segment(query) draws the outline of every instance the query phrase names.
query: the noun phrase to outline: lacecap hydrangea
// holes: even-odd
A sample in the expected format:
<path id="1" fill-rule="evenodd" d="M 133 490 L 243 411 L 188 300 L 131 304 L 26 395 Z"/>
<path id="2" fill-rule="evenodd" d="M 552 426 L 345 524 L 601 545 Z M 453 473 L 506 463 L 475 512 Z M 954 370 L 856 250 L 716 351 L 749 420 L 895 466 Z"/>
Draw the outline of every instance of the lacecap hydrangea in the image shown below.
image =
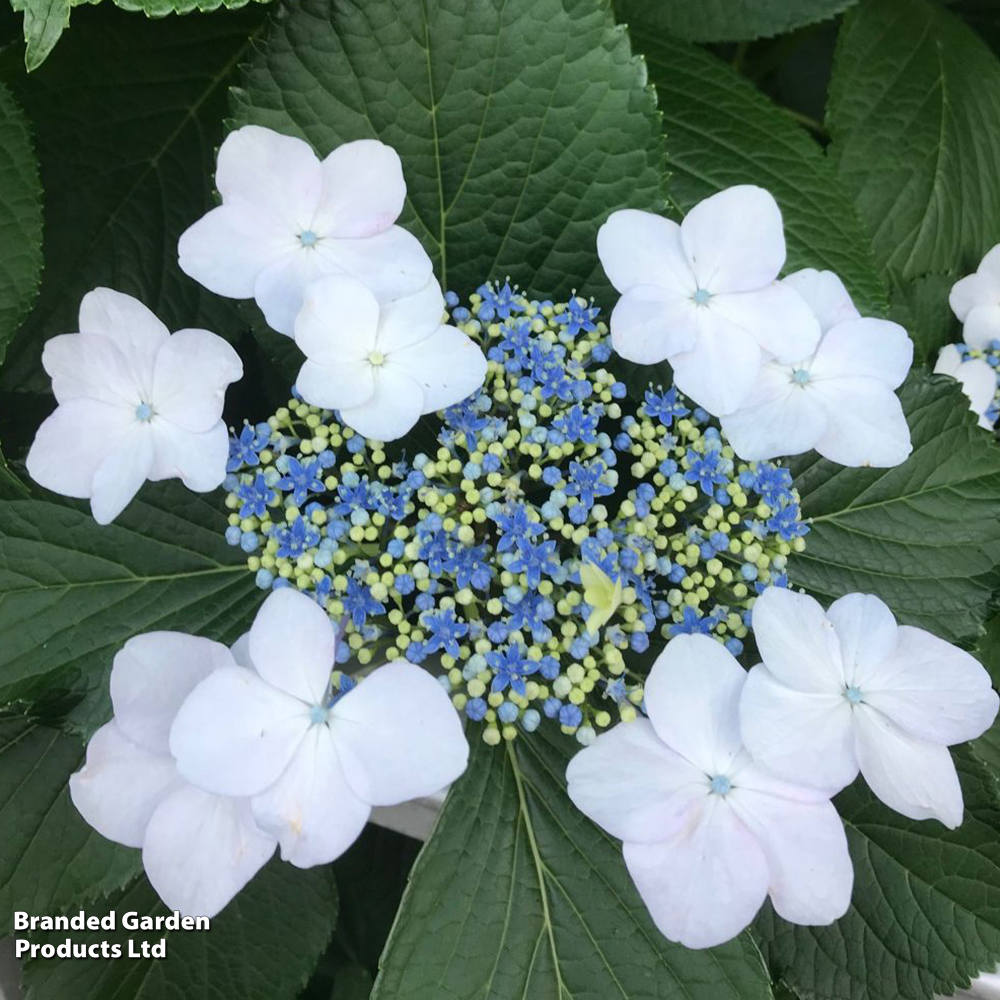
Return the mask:
<path id="1" fill-rule="evenodd" d="M 482 738 L 491 745 L 535 729 L 546 716 L 587 745 L 599 730 L 642 711 L 644 662 L 673 635 L 698 632 L 715 637 L 737 656 L 742 650 L 754 598 L 767 585 L 786 586 L 786 558 L 804 547 L 805 526 L 789 470 L 771 462 L 740 463 L 704 410 L 691 407 L 675 388 L 650 385 L 636 399 L 614 373 L 607 328 L 594 304 L 577 295 L 565 303 L 530 300 L 509 284 L 485 284 L 462 306 L 454 292 L 446 296 L 452 322 L 481 344 L 490 364 L 482 390 L 418 426 L 412 438 L 434 440 L 434 448 L 391 456 L 382 443 L 361 438 L 329 412 L 293 398 L 264 423 L 244 426 L 232 440 L 228 479 L 229 543 L 241 547 L 261 589 L 291 586 L 311 594 L 346 635 L 334 687 L 342 692 L 370 665 L 403 657 L 437 670 L 458 711 L 483 726 Z"/>

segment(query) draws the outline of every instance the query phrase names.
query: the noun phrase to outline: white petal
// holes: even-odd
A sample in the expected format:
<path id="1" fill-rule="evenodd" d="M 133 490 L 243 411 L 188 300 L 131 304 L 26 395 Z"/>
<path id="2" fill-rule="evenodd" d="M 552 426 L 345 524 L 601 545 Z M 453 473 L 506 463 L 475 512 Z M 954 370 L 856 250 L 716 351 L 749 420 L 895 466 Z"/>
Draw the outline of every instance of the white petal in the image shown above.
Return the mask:
<path id="1" fill-rule="evenodd" d="M 992 247 L 983 257 L 977 269 L 977 273 L 991 277 L 997 280 L 998 284 L 998 295 L 1000 295 L 1000 243 Z"/>
<path id="2" fill-rule="evenodd" d="M 229 648 L 235 662 L 240 666 L 250 670 L 255 670 L 253 663 L 250 657 L 249 646 L 249 631 L 244 633 Z"/>
<path id="3" fill-rule="evenodd" d="M 301 139 L 276 132 L 266 128 L 250 125 L 237 129 L 228 135 L 219 150 L 216 174 L 216 186 L 225 202 L 248 203 L 264 210 L 276 219 L 287 220 L 290 228 L 296 232 L 310 228 L 322 190 L 322 173 L 319 160 L 309 145 Z"/>
<path id="4" fill-rule="evenodd" d="M 322 161 L 323 189 L 315 224 L 317 230 L 334 236 L 356 238 L 374 235 L 387 229 L 400 215 L 405 201 L 406 189 L 400 158 L 394 149 L 376 140 L 367 139 L 345 143 L 336 148 Z"/>
<path id="5" fill-rule="evenodd" d="M 912 451 L 910 432 L 899 399 L 882 381 L 869 378 L 838 378 L 813 383 L 814 393 L 823 400 L 828 412 L 828 429 L 816 445 L 816 449 L 824 458 L 845 466 L 892 467 L 903 463 Z"/>
<path id="6" fill-rule="evenodd" d="M 850 905 L 854 874 L 843 824 L 835 808 L 829 801 L 814 803 L 797 801 L 735 787 L 728 799 L 737 816 L 754 835 L 766 858 L 770 873 L 769 894 L 779 916 L 799 925 L 826 925 L 843 916 Z"/>
<path id="7" fill-rule="evenodd" d="M 952 745 L 977 738 L 991 726 L 996 717 L 1000 702 L 986 670 L 972 655 L 922 629 L 901 625 L 893 650 L 870 669 L 859 683 L 866 703 L 881 711 L 910 735 L 937 743 Z"/>
<path id="8" fill-rule="evenodd" d="M 79 314 L 80 332 L 100 334 L 116 342 L 129 362 L 141 388 L 149 389 L 156 353 L 169 336 L 167 328 L 147 307 L 131 296 L 105 288 L 97 288 L 86 294 L 81 302 Z"/>
<path id="9" fill-rule="evenodd" d="M 180 478 L 186 487 L 196 492 L 209 492 L 221 486 L 226 474 L 226 464 L 229 452 L 229 436 L 225 424 L 220 420 L 209 430 L 199 433 L 188 431 L 176 426 L 166 419 L 160 418 L 153 421 L 154 461 L 149 477 L 153 482 L 171 478 Z"/>
<path id="10" fill-rule="evenodd" d="M 753 919 L 766 897 L 769 875 L 766 859 L 755 838 L 720 796 L 707 796 L 702 818 L 685 834 L 657 844 L 624 843 L 624 858 L 630 874 L 656 925 L 667 938 L 691 948 L 704 948 L 723 943 L 740 933 Z"/>
<path id="11" fill-rule="evenodd" d="M 850 704 L 842 694 L 799 691 L 782 684 L 761 664 L 751 670 L 740 700 L 741 738 L 757 763 L 787 781 L 824 790 L 831 795 L 850 784 L 857 776 L 858 766 L 853 747 L 852 713 Z"/>
<path id="12" fill-rule="evenodd" d="M 416 381 L 424 392 L 423 413 L 431 413 L 459 403 L 482 387 L 487 373 L 487 360 L 478 344 L 463 332 L 452 326 L 442 325 L 429 337 L 421 342 L 391 353 L 387 358 L 386 369 L 397 368 Z"/>
<path id="13" fill-rule="evenodd" d="M 692 350 L 697 342 L 697 330 L 704 311 L 692 299 L 689 293 L 681 293 L 649 285 L 629 287 L 614 307 L 610 322 L 612 343 L 616 352 L 624 358 L 639 364 L 656 364 L 676 354 Z"/>
<path id="14" fill-rule="evenodd" d="M 964 322 L 971 311 L 975 308 L 997 302 L 1000 298 L 1000 274 L 993 273 L 991 269 L 982 270 L 982 263 L 979 271 L 960 280 L 953 285 L 949 295 L 949 302 L 953 311 L 958 319 Z"/>
<path id="15" fill-rule="evenodd" d="M 343 272 L 364 282 L 381 302 L 418 292 L 432 279 L 433 267 L 432 261 L 417 238 L 400 226 L 394 225 L 373 236 L 353 239 L 332 237 L 323 239 L 315 246 L 325 273 Z"/>
<path id="16" fill-rule="evenodd" d="M 328 615 L 315 601 L 294 589 L 284 588 L 271 593 L 257 612 L 249 634 L 249 653 L 258 674 L 271 685 L 311 705 L 318 705 L 324 702 L 334 664 L 336 645 L 336 633 Z"/>
<path id="17" fill-rule="evenodd" d="M 294 331 L 296 344 L 308 359 L 324 366 L 333 366 L 366 360 L 375 348 L 379 326 L 380 306 L 374 295 L 362 282 L 345 275 L 329 275 L 316 279 L 306 290 L 302 307 L 295 320 Z M 353 405 L 350 401 L 342 405 Z"/>
<path id="18" fill-rule="evenodd" d="M 348 782 L 361 799 L 374 806 L 392 805 L 439 791 L 463 773 L 467 764 L 469 750 L 459 717 L 439 683 L 421 668 L 401 659 L 379 668 L 333 706 L 329 723 Z"/>
<path id="19" fill-rule="evenodd" d="M 953 830 L 962 823 L 964 808 L 961 789 L 950 753 L 946 747 L 909 736 L 882 713 L 862 704 L 855 711 L 856 751 L 862 774 L 875 795 L 891 808 L 909 818 L 918 820 L 935 818 Z"/>
<path id="20" fill-rule="evenodd" d="M 421 289 L 413 293 L 382 301 L 376 340 L 376 349 L 387 355 L 425 340 L 447 321 L 444 298 L 439 283 L 432 277 Z"/>
<path id="21" fill-rule="evenodd" d="M 277 332 L 289 336 L 294 336 L 294 325 L 296 317 L 302 307 L 305 289 L 314 281 L 333 269 L 326 267 L 315 247 L 308 248 L 300 246 L 276 259 L 259 272 L 254 284 L 254 297 L 269 326 Z"/>
<path id="22" fill-rule="evenodd" d="M 214 293 L 233 298 L 249 298 L 253 296 L 256 277 L 270 263 L 301 246 L 292 224 L 283 225 L 270 214 L 243 202 L 220 205 L 211 210 L 182 233 L 178 243 L 178 265 L 183 272 Z"/>
<path id="23" fill-rule="evenodd" d="M 171 792 L 184 784 L 170 755 L 147 750 L 130 741 L 112 721 L 99 728 L 89 740 L 85 766 L 69 778 L 70 795 L 74 805 L 89 825 L 106 838 L 130 847 L 142 847 L 149 819 L 158 805 Z"/>
<path id="24" fill-rule="evenodd" d="M 826 430 L 827 422 L 826 410 L 814 399 L 808 387 L 793 382 L 789 368 L 770 363 L 761 367 L 757 381 L 742 408 L 721 418 L 722 429 L 727 440 L 740 458 L 750 461 L 800 454 L 813 448 Z"/>
<path id="25" fill-rule="evenodd" d="M 370 399 L 361 405 L 341 409 L 340 416 L 342 421 L 364 437 L 384 442 L 391 441 L 401 437 L 413 428 L 424 412 L 425 394 L 420 384 L 396 365 L 383 365 L 373 369 L 374 383 L 374 393 Z"/>
<path id="26" fill-rule="evenodd" d="M 902 326 L 887 320 L 872 318 L 864 318 L 840 323 L 825 334 L 810 367 L 812 380 L 864 377 L 876 379 L 893 390 L 902 383 L 909 371 L 913 356 L 913 343 Z"/>
<path id="27" fill-rule="evenodd" d="M 599 735 L 591 745 L 577 752 L 567 767 L 568 795 L 578 809 L 616 838 L 637 843 L 654 843 L 672 837 L 686 827 L 702 805 L 708 789 L 708 778 L 704 773 L 663 743 L 647 719 L 639 718 L 629 723 L 621 723 Z"/>
<path id="28" fill-rule="evenodd" d="M 186 430 L 200 432 L 208 431 L 221 419 L 226 387 L 243 376 L 243 366 L 238 354 L 224 339 L 208 331 L 197 329 L 183 329 L 173 334 L 161 348 L 156 358 L 151 403 L 155 412 Z"/>
<path id="29" fill-rule="evenodd" d="M 371 807 L 355 795 L 345 777 L 330 729 L 325 725 L 314 725 L 307 733 L 288 767 L 276 783 L 252 799 L 253 814 L 258 826 L 278 838 L 282 859 L 302 868 L 331 862 L 341 855 L 359 836 L 370 815 Z"/>
<path id="30" fill-rule="evenodd" d="M 821 693 L 842 693 L 845 686 L 839 642 L 833 625 L 816 599 L 785 588 L 769 587 L 756 599 L 752 613 L 753 632 L 764 664 L 777 679 L 788 686 L 799 690 Z"/>
<path id="31" fill-rule="evenodd" d="M 946 374 L 958 379 L 964 393 L 969 400 L 970 410 L 980 417 L 986 412 L 996 395 L 998 383 L 996 372 L 988 363 L 978 357 L 964 360 L 955 345 L 950 344 L 941 348 L 933 371 L 937 374 Z"/>
<path id="32" fill-rule="evenodd" d="M 253 821 L 248 800 L 213 795 L 186 784 L 163 801 L 151 817 L 143 847 L 143 866 L 152 886 L 168 908 L 189 916 L 215 917 L 274 854 L 275 839 L 257 828 Z"/>
<path id="33" fill-rule="evenodd" d="M 65 496 L 88 499 L 92 495 L 94 474 L 108 456 L 130 432 L 134 424 L 134 415 L 118 406 L 89 399 L 71 399 L 58 407 L 40 426 L 26 459 L 27 471 L 34 481 L 45 488 Z"/>
<path id="34" fill-rule="evenodd" d="M 59 335 L 49 339 L 44 346 L 42 357 L 43 367 L 51 377 L 53 393 L 60 404 L 78 398 L 94 399 L 118 406 L 131 414 L 142 401 L 139 390 L 140 378 L 117 342 L 108 337 L 93 333 Z"/>
<path id="35" fill-rule="evenodd" d="M 700 287 L 714 293 L 747 291 L 763 287 L 775 279 L 784 264 L 786 252 L 781 213 L 773 197 L 764 189 L 750 185 L 739 185 L 724 190 L 707 198 L 690 210 L 681 225 L 682 244 Z"/>
<path id="36" fill-rule="evenodd" d="M 630 209 L 613 212 L 598 231 L 597 240 L 598 255 L 610 282 L 622 294 L 637 286 L 656 286 L 689 298 L 697 290 L 697 283 L 681 243 L 681 230 L 677 223 L 648 212 Z"/>
<path id="37" fill-rule="evenodd" d="M 817 317 L 822 333 L 844 321 L 860 318 L 860 314 L 854 305 L 849 293 L 840 278 L 832 271 L 807 268 L 789 274 L 781 282 L 795 289 L 807 303 Z"/>
<path id="38" fill-rule="evenodd" d="M 224 795 L 242 796 L 256 794 L 271 785 L 283 772 L 310 725 L 309 707 L 299 700 L 273 687 L 248 670 L 238 667 L 227 667 L 216 670 L 197 686 L 181 706 L 170 731 L 170 749 L 183 776 L 202 789 Z"/>
<path id="39" fill-rule="evenodd" d="M 763 351 L 784 363 L 794 364 L 812 356 L 820 340 L 820 327 L 816 316 L 799 294 L 791 287 L 778 282 L 774 282 L 752 291 L 715 295 L 708 303 L 709 310 L 715 314 L 720 315 L 755 339 Z"/>
<path id="40" fill-rule="evenodd" d="M 731 323 L 715 311 L 706 307 L 704 318 L 699 320 L 697 345 L 690 351 L 676 355 L 670 359 L 674 372 L 674 381 L 679 390 L 710 413 L 716 415 L 728 414 L 741 407 L 753 385 L 760 367 L 761 353 L 756 340 L 744 330 Z"/>
<path id="41" fill-rule="evenodd" d="M 308 360 L 300 368 L 295 384 L 296 389 L 305 401 L 315 406 L 335 410 L 344 408 L 361 406 L 370 400 L 375 391 L 374 369 L 369 361 L 343 361 L 333 364 L 321 364 Z"/>
<path id="42" fill-rule="evenodd" d="M 679 635 L 669 641 L 651 669 L 645 687 L 646 711 L 660 739 L 708 775 L 725 774 L 741 747 L 738 710 L 740 693 L 748 675 L 721 643 L 704 635 Z"/>
<path id="43" fill-rule="evenodd" d="M 989 349 L 993 342 L 1000 340 L 1000 304 L 996 302 L 975 307 L 968 315 L 963 326 L 963 339 L 968 346 L 977 349 Z"/>
<path id="44" fill-rule="evenodd" d="M 231 666 L 234 661 L 227 647 L 209 639 L 177 632 L 157 631 L 131 637 L 115 656 L 110 677 L 110 691 L 116 722 L 122 733 L 138 744 L 152 751 L 168 754 L 170 728 L 183 701 L 198 683 L 219 667 Z"/>
<path id="45" fill-rule="evenodd" d="M 876 596 L 856 593 L 846 595 L 831 604 L 826 614 L 834 626 L 840 647 L 846 686 L 867 687 L 871 676 L 881 662 L 892 653 L 896 646 L 898 630 L 896 620 L 887 605 Z"/>
<path id="46" fill-rule="evenodd" d="M 152 468 L 154 456 L 153 436 L 149 426 L 134 422 L 132 427 L 94 472 L 91 499 L 92 515 L 99 525 L 109 524 L 121 513 L 134 497 L 148 477 Z"/>

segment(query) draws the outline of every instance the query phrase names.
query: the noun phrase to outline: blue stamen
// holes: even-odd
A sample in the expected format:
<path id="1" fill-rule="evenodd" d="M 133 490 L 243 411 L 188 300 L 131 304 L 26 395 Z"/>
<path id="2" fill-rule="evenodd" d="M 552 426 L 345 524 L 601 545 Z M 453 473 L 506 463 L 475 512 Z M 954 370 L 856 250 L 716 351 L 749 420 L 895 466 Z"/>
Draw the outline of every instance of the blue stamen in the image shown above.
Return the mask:
<path id="1" fill-rule="evenodd" d="M 152 407 L 147 403 L 143 402 L 135 408 L 135 416 L 137 420 L 147 422 L 151 420 L 152 416 Z"/>
<path id="2" fill-rule="evenodd" d="M 845 692 L 845 695 L 848 701 L 852 704 L 859 704 L 863 699 L 863 695 L 860 689 L 855 686 L 848 686 Z"/>
<path id="3" fill-rule="evenodd" d="M 311 230 L 306 230 L 300 233 L 299 238 L 300 242 L 303 247 L 312 247 L 317 243 L 319 238 L 316 233 Z"/>
<path id="4" fill-rule="evenodd" d="M 808 370 L 799 368 L 801 369 L 795 369 L 792 373 L 792 379 L 796 384 L 803 385 L 811 381 L 811 375 Z"/>
<path id="5" fill-rule="evenodd" d="M 705 305 L 709 301 L 713 294 L 706 289 L 698 288 L 693 295 L 693 301 L 698 305 Z"/>
<path id="6" fill-rule="evenodd" d="M 310 711 L 310 722 L 315 725 L 326 723 L 329 711 L 325 706 L 319 705 L 313 705 Z"/>
<path id="7" fill-rule="evenodd" d="M 711 792 L 718 795 L 723 796 L 727 795 L 730 791 L 732 786 L 730 781 L 725 775 L 717 775 L 711 778 L 710 786 Z"/>

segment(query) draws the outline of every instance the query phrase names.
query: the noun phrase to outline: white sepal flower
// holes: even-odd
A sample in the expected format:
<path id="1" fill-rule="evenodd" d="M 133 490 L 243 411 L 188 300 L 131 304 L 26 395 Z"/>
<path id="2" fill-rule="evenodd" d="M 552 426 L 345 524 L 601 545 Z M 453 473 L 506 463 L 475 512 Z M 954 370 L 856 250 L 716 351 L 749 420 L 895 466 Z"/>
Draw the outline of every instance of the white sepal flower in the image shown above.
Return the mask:
<path id="1" fill-rule="evenodd" d="M 950 291 L 949 302 L 955 315 L 963 324 L 963 339 L 968 346 L 977 349 L 988 349 L 993 341 L 1000 341 L 1000 243 L 984 256 L 975 273 L 959 280 Z"/>
<path id="2" fill-rule="evenodd" d="M 747 396 L 763 358 L 774 357 L 789 363 L 814 351 L 820 332 L 815 316 L 793 289 L 776 281 L 786 256 L 781 213 L 771 194 L 761 188 L 745 185 L 724 190 L 694 206 L 680 224 L 641 210 L 624 210 L 613 213 L 598 232 L 598 253 L 609 280 L 622 295 L 612 313 L 610 325 L 613 347 L 623 358 L 645 365 L 670 360 L 678 389 L 716 416 L 736 410 Z"/>
<path id="3" fill-rule="evenodd" d="M 220 669 L 205 679 L 185 701 L 171 729 L 170 745 L 182 774 L 202 789 L 226 795 L 250 795 L 256 824 L 278 838 L 282 858 L 302 868 L 329 862 L 345 851 L 361 832 L 373 806 L 391 805 L 439 791 L 465 771 L 469 749 L 456 711 L 439 683 L 421 668 L 400 659 L 379 668 L 344 696 L 332 699 L 329 685 L 336 654 L 336 632 L 327 614 L 307 596 L 287 588 L 271 593 L 256 616 L 244 652 L 248 666 Z"/>
<path id="4" fill-rule="evenodd" d="M 318 280 L 308 288 L 302 309 L 295 321 L 295 341 L 306 357 L 295 386 L 307 403 L 339 411 L 343 422 L 364 436 L 385 442 L 402 436 L 424 415 L 460 402 L 484 384 L 488 364 L 479 346 L 458 328 L 444 324 L 445 304 L 438 282 L 433 278 L 416 294 L 380 302 L 367 286 L 350 277 L 332 276 Z"/>
<path id="5" fill-rule="evenodd" d="M 212 291 L 233 298 L 255 298 L 271 328 L 290 337 L 306 286 L 318 277 L 335 273 L 353 275 L 383 295 L 417 292 L 432 275 L 432 263 L 416 238 L 395 224 L 407 197 L 400 159 L 392 148 L 376 140 L 360 140 L 339 145 L 322 162 L 305 141 L 257 126 L 245 126 L 229 134 L 219 150 L 215 182 L 223 202 L 190 227 L 180 238 L 178 249 L 180 269 Z"/>
<path id="6" fill-rule="evenodd" d="M 169 731 L 178 708 L 193 688 L 213 672 L 234 665 L 229 649 L 211 640 L 171 632 L 153 632 L 131 638 L 116 656 L 110 677 L 114 719 L 99 729 L 89 741 L 85 766 L 69 778 L 71 800 L 87 822 L 106 838 L 143 851 L 143 866 L 153 887 L 167 906 L 189 915 L 215 916 L 273 855 L 277 839 L 261 831 L 253 821 L 249 800 L 211 795 L 183 780 L 169 751 Z"/>
<path id="7" fill-rule="evenodd" d="M 973 656 L 921 629 L 897 624 L 889 608 L 873 595 L 851 594 L 834 601 L 827 612 L 810 596 L 771 586 L 758 597 L 753 610 L 753 631 L 763 662 L 752 669 L 742 697 L 740 712 L 743 740 L 756 761 L 780 777 L 834 793 L 852 782 L 860 771 L 875 794 L 890 807 L 912 819 L 936 818 L 952 829 L 962 822 L 963 798 L 948 746 L 979 737 L 997 716 L 998 700 L 986 671 Z"/>
<path id="8" fill-rule="evenodd" d="M 953 343 L 941 348 L 933 370 L 935 374 L 947 374 L 956 379 L 961 385 L 963 391 L 969 400 L 971 412 L 977 415 L 980 426 L 990 431 L 994 426 L 994 421 L 987 416 L 987 412 L 992 404 L 997 391 L 997 373 L 988 363 L 980 358 L 972 358 L 964 359 L 958 349 Z"/>
<path id="9" fill-rule="evenodd" d="M 623 840 L 626 865 L 654 921 L 667 938 L 693 948 L 711 947 L 735 936 L 749 924 L 769 894 L 777 914 L 795 923 L 825 925 L 842 916 L 850 903 L 854 875 L 842 823 L 825 793 L 785 783 L 754 764 L 740 740 L 738 706 L 747 675 L 723 645 L 704 635 L 674 637 L 653 665 L 644 692 L 649 719 L 619 724 L 573 758 L 567 769 L 568 793 L 575 805 L 612 835 Z"/>
<path id="10" fill-rule="evenodd" d="M 840 279 L 832 273 L 809 269 L 791 274 L 782 282 L 796 289 L 815 312 L 823 333 L 816 351 L 789 364 L 772 361 L 763 365 L 753 388 L 739 411 L 721 417 L 723 432 L 739 457 L 751 461 L 799 454 L 814 448 L 825 458 L 846 466 L 893 466 L 905 461 L 912 449 L 909 429 L 895 390 L 902 383 L 912 362 L 913 344 L 905 330 L 896 323 L 881 319 L 860 317 Z"/>
<path id="11" fill-rule="evenodd" d="M 112 522 L 135 496 L 145 480 L 181 479 L 188 488 L 202 493 L 218 488 L 225 477 L 229 443 L 227 429 L 221 418 L 226 386 L 242 377 L 242 365 L 236 352 L 221 338 L 205 330 L 187 329 L 171 334 L 152 312 L 132 297 L 100 287 L 87 294 L 81 302 L 78 333 L 56 336 L 45 343 L 42 360 L 59 407 L 40 426 L 26 460 L 28 472 L 39 485 L 66 496 L 90 499 L 94 518 L 100 525 Z"/>

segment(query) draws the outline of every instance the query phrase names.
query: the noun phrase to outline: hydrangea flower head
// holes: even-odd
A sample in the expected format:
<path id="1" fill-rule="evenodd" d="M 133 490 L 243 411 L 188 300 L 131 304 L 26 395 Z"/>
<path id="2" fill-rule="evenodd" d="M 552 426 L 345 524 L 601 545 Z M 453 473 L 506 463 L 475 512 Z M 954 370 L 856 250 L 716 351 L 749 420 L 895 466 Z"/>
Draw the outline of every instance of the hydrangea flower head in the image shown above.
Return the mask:
<path id="1" fill-rule="evenodd" d="M 221 485 L 226 474 L 230 440 L 221 417 L 226 387 L 243 376 L 242 364 L 236 352 L 221 338 L 205 330 L 185 329 L 172 334 L 148 309 L 132 297 L 101 287 L 88 293 L 80 303 L 79 332 L 55 337 L 46 342 L 42 360 L 59 407 L 41 424 L 27 457 L 27 471 L 39 485 L 66 496 L 90 499 L 93 516 L 99 524 L 109 524 L 123 511 L 147 479 L 157 481 L 177 477 L 190 489 L 206 493 Z"/>
<path id="2" fill-rule="evenodd" d="M 950 291 L 949 302 L 955 315 L 963 324 L 963 339 L 968 347 L 979 350 L 989 349 L 993 342 L 1000 340 L 1000 243 L 984 256 L 975 273 L 959 280 Z"/>
<path id="3" fill-rule="evenodd" d="M 340 145 L 321 161 L 304 140 L 250 124 L 231 132 L 220 147 L 215 181 L 223 202 L 182 233 L 178 248 L 180 269 L 210 290 L 232 298 L 254 298 L 272 329 L 291 337 L 306 287 L 321 275 L 346 274 L 361 280 L 380 295 L 396 295 L 419 291 L 431 277 L 432 263 L 417 239 L 395 224 L 405 202 L 406 188 L 398 154 L 377 140 L 358 140 Z"/>

